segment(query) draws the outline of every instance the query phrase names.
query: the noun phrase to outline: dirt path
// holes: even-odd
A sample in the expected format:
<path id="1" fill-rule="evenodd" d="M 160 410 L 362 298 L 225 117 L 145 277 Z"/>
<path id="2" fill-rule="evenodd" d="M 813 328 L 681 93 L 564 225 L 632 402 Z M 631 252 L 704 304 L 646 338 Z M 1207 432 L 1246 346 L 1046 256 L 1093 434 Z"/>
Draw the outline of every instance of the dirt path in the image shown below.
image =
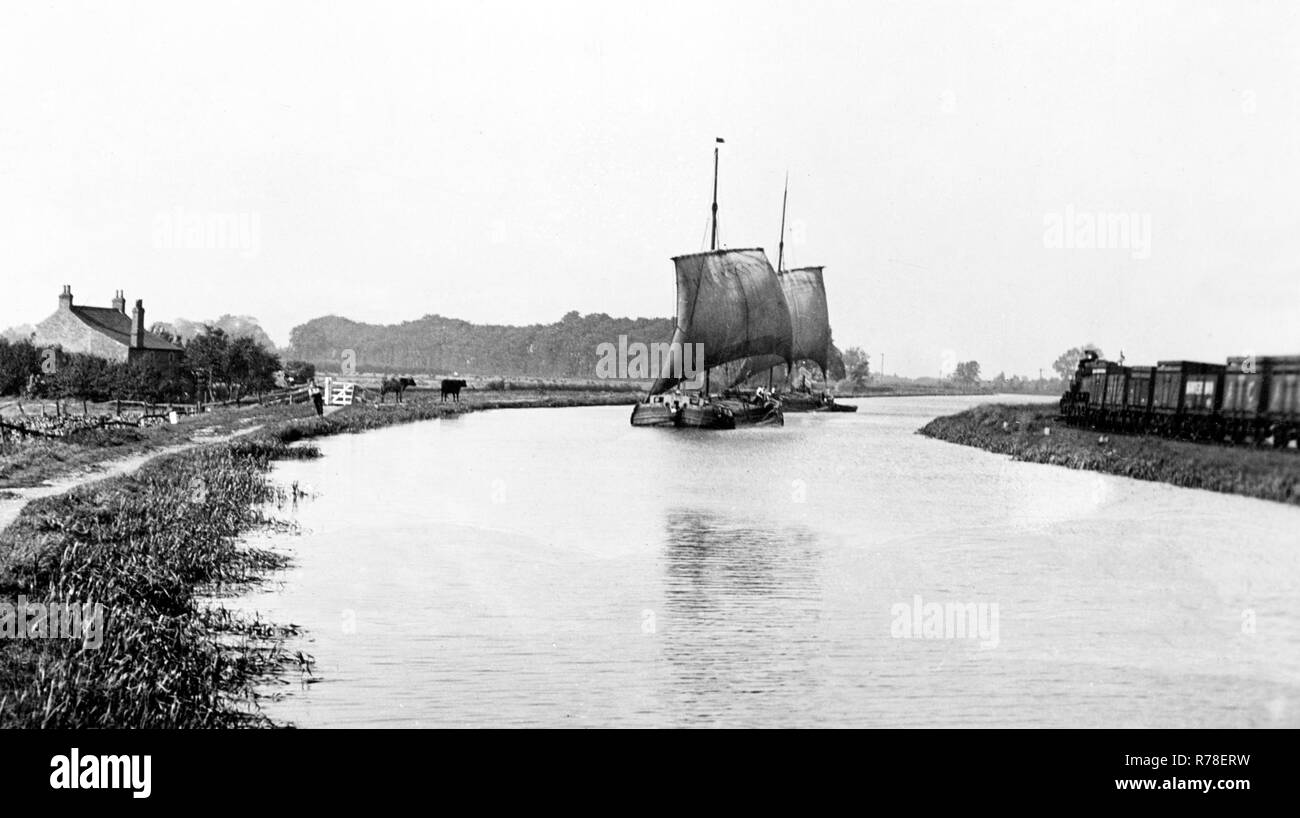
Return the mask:
<path id="1" fill-rule="evenodd" d="M 194 435 L 185 442 L 150 451 L 99 463 L 93 467 L 63 476 L 38 486 L 16 488 L 0 490 L 0 531 L 10 525 L 29 501 L 34 499 L 61 494 L 79 486 L 135 472 L 145 463 L 155 458 L 205 445 L 223 442 L 263 429 L 262 423 L 224 435 Z"/>

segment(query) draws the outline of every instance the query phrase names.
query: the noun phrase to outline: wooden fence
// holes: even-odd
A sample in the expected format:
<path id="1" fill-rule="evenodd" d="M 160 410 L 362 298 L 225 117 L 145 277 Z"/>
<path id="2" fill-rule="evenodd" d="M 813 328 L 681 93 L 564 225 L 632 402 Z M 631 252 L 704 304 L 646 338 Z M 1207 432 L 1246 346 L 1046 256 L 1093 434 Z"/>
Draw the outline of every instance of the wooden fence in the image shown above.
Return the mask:
<path id="1" fill-rule="evenodd" d="M 369 390 L 353 382 L 337 381 L 326 376 L 322 388 L 324 404 L 328 406 L 346 406 L 361 402 L 367 402 L 373 399 Z M 264 394 L 259 399 L 259 404 L 266 405 L 305 403 L 310 402 L 308 387 L 302 386 Z"/>

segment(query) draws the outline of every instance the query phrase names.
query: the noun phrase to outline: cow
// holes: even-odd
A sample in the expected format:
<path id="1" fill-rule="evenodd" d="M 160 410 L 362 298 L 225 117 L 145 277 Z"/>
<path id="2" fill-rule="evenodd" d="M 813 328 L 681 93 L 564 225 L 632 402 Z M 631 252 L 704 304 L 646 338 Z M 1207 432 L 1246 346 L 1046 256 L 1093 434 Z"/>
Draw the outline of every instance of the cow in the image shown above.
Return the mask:
<path id="1" fill-rule="evenodd" d="M 407 377 L 400 378 L 390 378 L 383 381 L 380 391 L 380 403 L 383 403 L 384 397 L 387 393 L 391 392 L 395 394 L 395 403 L 401 403 L 405 389 L 416 385 L 414 379 Z"/>
<path id="2" fill-rule="evenodd" d="M 443 379 L 441 382 L 441 394 L 442 402 L 446 401 L 449 394 L 455 402 L 459 402 L 460 389 L 467 387 L 467 382 L 463 379 Z"/>

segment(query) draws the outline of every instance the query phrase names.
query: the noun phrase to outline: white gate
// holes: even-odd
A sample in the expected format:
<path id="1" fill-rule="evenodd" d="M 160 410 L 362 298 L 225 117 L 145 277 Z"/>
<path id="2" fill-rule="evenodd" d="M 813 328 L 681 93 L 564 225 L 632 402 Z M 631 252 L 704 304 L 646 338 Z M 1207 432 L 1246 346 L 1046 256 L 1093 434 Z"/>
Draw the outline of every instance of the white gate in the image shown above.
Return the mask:
<path id="1" fill-rule="evenodd" d="M 324 389 L 324 401 L 325 405 L 342 406 L 348 406 L 353 404 L 355 398 L 356 384 L 351 382 L 337 382 L 330 378 L 326 378 Z"/>

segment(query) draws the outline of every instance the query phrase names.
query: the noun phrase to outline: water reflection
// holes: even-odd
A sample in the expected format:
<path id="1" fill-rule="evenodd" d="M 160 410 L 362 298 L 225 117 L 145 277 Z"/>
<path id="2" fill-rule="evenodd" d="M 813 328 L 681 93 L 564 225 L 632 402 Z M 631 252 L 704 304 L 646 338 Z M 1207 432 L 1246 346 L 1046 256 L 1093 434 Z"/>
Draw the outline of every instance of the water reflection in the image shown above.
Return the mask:
<path id="1" fill-rule="evenodd" d="M 668 511 L 665 518 L 664 617 L 660 624 L 662 655 L 672 670 L 666 695 L 673 704 L 668 710 L 679 723 L 748 723 L 772 708 L 774 699 L 801 699 L 816 683 L 813 670 L 820 640 L 819 627 L 823 606 L 818 573 L 822 546 L 816 532 L 804 526 L 755 524 L 709 511 L 678 509 Z"/>
<path id="2" fill-rule="evenodd" d="M 818 533 L 802 525 L 771 525 L 765 520 L 754 524 L 735 518 L 727 518 L 713 511 L 677 509 L 668 511 L 665 517 L 665 545 L 668 598 L 682 602 L 684 613 L 697 603 L 712 609 L 721 594 L 731 598 L 771 595 L 775 593 L 812 591 L 813 562 L 818 555 Z"/>

